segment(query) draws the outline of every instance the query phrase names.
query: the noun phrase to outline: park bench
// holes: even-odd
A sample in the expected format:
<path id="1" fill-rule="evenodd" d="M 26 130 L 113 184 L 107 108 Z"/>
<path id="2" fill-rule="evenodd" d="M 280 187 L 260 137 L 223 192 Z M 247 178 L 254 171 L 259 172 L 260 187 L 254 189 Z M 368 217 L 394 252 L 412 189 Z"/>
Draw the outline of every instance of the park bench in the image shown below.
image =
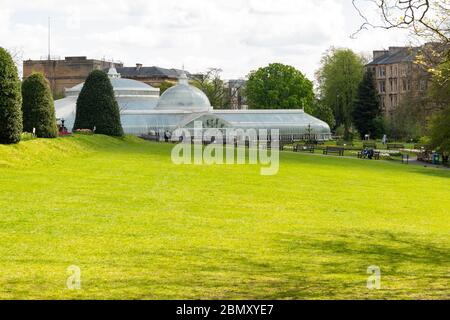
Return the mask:
<path id="1" fill-rule="evenodd" d="M 403 144 L 399 144 L 391 143 L 392 144 L 387 144 L 387 149 L 389 150 L 393 150 L 404 149 L 404 145 Z"/>
<path id="2" fill-rule="evenodd" d="M 374 151 L 373 154 L 373 159 L 378 160 L 380 160 L 380 152 L 378 151 Z M 363 151 L 359 151 L 358 154 L 358 158 L 363 159 L 363 158 L 367 158 L 367 155 L 364 154 Z"/>
<path id="3" fill-rule="evenodd" d="M 315 152 L 315 146 L 313 145 L 307 145 L 299 144 L 299 143 L 293 146 L 295 147 L 293 148 L 294 152 L 303 152 L 301 151 L 313 153 Z"/>
<path id="4" fill-rule="evenodd" d="M 328 155 L 330 153 L 334 153 L 340 155 L 338 156 L 343 156 L 344 154 L 345 149 L 342 147 L 326 146 L 327 147 L 323 150 L 323 154 L 326 155 Z"/>
<path id="5" fill-rule="evenodd" d="M 294 141 L 293 141 L 292 137 L 288 136 L 280 136 L 279 145 L 279 150 L 283 151 L 287 145 L 292 145 Z"/>
<path id="6" fill-rule="evenodd" d="M 292 142 L 284 141 L 280 141 L 279 144 L 279 150 L 282 151 L 284 150 L 285 146 L 292 144 L 290 143 Z"/>
<path id="7" fill-rule="evenodd" d="M 372 142 L 364 142 L 363 144 L 363 148 L 366 149 L 366 148 L 369 149 L 377 149 L 377 147 L 376 143 Z"/>
<path id="8" fill-rule="evenodd" d="M 431 162 L 432 151 L 428 150 L 425 150 L 417 154 L 417 159 L 418 161 L 427 162 Z"/>
<path id="9" fill-rule="evenodd" d="M 449 161 L 448 155 L 437 154 L 430 150 L 424 150 L 424 151 L 417 154 L 417 160 L 419 161 L 426 162 L 434 164 L 441 164 L 448 165 L 448 159 Z"/>

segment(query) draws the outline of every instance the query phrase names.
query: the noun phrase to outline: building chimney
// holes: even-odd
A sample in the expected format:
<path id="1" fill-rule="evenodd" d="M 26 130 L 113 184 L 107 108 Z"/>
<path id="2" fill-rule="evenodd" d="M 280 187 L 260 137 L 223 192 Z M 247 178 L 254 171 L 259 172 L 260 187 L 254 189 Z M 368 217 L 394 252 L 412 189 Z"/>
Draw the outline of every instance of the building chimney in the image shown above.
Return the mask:
<path id="1" fill-rule="evenodd" d="M 376 59 L 388 53 L 390 51 L 384 50 L 376 50 L 374 51 L 373 52 L 373 59 Z"/>
<path id="2" fill-rule="evenodd" d="M 405 47 L 389 47 L 389 53 L 392 54 L 399 52 L 405 49 Z"/>
<path id="3" fill-rule="evenodd" d="M 136 69 L 139 70 L 143 67 L 143 65 L 139 63 L 136 64 Z"/>

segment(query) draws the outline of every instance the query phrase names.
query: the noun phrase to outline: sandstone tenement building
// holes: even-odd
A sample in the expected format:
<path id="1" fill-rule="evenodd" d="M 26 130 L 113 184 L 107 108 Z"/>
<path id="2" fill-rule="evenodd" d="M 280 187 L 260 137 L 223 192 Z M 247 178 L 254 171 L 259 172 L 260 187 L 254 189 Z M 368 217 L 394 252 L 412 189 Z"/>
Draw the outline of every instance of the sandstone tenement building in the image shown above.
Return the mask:
<path id="1" fill-rule="evenodd" d="M 373 51 L 373 61 L 368 64 L 365 68 L 371 68 L 374 73 L 378 90 L 381 100 L 381 108 L 386 116 L 390 116 L 393 112 L 407 97 L 411 97 L 424 95 L 431 77 L 429 73 L 420 65 L 416 63 L 417 56 L 426 45 L 423 47 L 390 47 L 389 50 L 379 50 Z"/>

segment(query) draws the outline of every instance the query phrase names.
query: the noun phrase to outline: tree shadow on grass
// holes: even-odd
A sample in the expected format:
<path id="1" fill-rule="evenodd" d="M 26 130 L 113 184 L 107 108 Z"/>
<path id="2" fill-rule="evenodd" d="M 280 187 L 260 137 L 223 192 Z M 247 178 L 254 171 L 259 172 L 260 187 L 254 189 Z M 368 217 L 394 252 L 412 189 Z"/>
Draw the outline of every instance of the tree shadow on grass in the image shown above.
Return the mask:
<path id="1" fill-rule="evenodd" d="M 270 263 L 262 265 L 257 256 L 236 259 L 236 262 L 244 266 L 243 270 L 253 270 L 254 274 L 270 275 L 277 280 L 267 283 L 255 283 L 255 287 L 262 290 L 252 292 L 252 298 L 263 299 L 373 299 L 421 297 L 425 298 L 436 297 L 441 298 L 445 297 L 445 287 L 448 282 L 448 272 L 450 264 L 449 246 L 417 240 L 414 235 L 403 233 L 395 234 L 383 231 L 375 232 L 361 232 L 353 231 L 330 234 L 318 234 L 288 237 L 284 233 L 274 237 L 280 239 L 273 245 L 278 249 L 280 256 L 279 264 Z M 378 266 L 386 280 L 385 290 L 369 292 L 366 286 L 368 276 L 367 271 L 368 266 Z"/>
<path id="2" fill-rule="evenodd" d="M 450 170 L 445 168 L 441 168 L 427 167 L 428 168 L 422 167 L 418 167 L 413 169 L 410 171 L 419 174 L 423 174 L 428 175 L 433 177 L 444 178 L 450 178 Z"/>

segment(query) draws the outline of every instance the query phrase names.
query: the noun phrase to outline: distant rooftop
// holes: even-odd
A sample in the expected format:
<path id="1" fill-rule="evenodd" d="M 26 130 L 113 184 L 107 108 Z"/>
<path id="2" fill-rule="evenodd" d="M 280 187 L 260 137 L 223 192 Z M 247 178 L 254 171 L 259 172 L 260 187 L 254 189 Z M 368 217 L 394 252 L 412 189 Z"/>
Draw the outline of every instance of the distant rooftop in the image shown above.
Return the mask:
<path id="1" fill-rule="evenodd" d="M 374 60 L 367 65 L 380 65 L 393 64 L 403 62 L 412 62 L 415 60 L 416 56 L 420 49 L 421 48 L 415 47 L 390 47 L 389 50 L 383 51 L 374 51 Z"/>
<path id="2" fill-rule="evenodd" d="M 141 64 L 137 64 L 136 67 L 120 67 L 116 68 L 118 73 L 120 73 L 123 78 L 138 78 L 157 77 L 178 79 L 183 73 L 190 75 L 189 73 L 179 69 L 168 69 L 155 66 L 147 67 L 142 66 Z"/>
<path id="3" fill-rule="evenodd" d="M 80 63 L 87 62 L 91 62 L 93 61 L 107 64 L 114 63 L 116 66 L 124 64 L 120 61 L 111 61 L 103 59 L 89 58 L 86 56 L 67 56 L 63 59 L 59 56 L 52 55 L 50 56 L 41 56 L 39 60 L 30 59 L 24 60 L 24 63 L 31 62 L 37 62 L 54 61 L 70 63 L 73 62 L 77 63 L 82 62 Z"/>

